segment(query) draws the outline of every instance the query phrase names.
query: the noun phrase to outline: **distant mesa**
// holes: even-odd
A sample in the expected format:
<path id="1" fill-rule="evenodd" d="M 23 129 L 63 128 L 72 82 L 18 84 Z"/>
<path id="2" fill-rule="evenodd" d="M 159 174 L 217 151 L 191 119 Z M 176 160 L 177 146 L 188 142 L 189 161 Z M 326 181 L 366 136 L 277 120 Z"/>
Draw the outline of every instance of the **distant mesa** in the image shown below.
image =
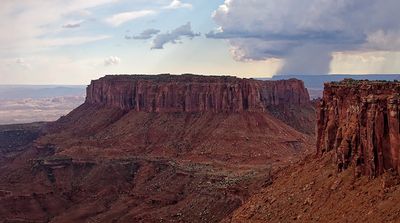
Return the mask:
<path id="1" fill-rule="evenodd" d="M 91 82 L 87 89 L 87 94 L 86 103 L 96 104 L 130 110 L 153 112 L 230 112 L 253 111 L 262 111 L 267 110 L 269 106 L 288 105 L 300 105 L 309 103 L 309 96 L 302 81 L 293 79 L 276 81 L 263 81 L 251 79 L 243 79 L 227 76 L 205 76 L 185 74 L 186 75 L 174 75 L 165 74 L 161 75 L 123 75 L 107 76 Z"/>

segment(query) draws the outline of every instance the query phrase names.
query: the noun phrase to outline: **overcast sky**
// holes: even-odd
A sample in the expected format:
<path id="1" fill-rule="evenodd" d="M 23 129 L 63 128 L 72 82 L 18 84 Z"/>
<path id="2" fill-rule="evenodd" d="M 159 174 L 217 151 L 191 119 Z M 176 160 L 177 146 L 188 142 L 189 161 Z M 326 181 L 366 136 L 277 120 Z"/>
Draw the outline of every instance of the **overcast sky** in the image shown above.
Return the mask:
<path id="1" fill-rule="evenodd" d="M 380 73 L 400 73 L 400 1 L 396 0 L 218 0 L 69 0 L 2 0 L 0 10 L 0 84 L 87 84 L 90 80 L 112 73 L 180 73 L 227 74 L 245 77 L 266 77 L 276 74 L 321 74 L 336 73 L 357 74 Z"/>

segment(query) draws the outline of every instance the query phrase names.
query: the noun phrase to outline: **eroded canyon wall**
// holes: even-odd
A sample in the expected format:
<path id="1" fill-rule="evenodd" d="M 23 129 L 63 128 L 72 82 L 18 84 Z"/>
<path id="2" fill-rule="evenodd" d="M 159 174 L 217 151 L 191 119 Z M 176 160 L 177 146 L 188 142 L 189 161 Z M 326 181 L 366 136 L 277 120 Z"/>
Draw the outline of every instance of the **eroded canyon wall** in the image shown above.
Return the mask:
<path id="1" fill-rule="evenodd" d="M 400 168 L 399 152 L 400 146 L 400 82 L 372 81 L 359 81 L 347 79 L 341 82 L 326 83 L 323 97 L 318 108 L 317 135 L 317 150 L 319 155 L 332 150 L 336 152 L 336 161 L 339 170 L 343 170 L 351 166 L 355 167 L 356 175 L 367 175 L 373 177 L 381 174 L 386 170 L 392 169 L 399 172 Z"/>

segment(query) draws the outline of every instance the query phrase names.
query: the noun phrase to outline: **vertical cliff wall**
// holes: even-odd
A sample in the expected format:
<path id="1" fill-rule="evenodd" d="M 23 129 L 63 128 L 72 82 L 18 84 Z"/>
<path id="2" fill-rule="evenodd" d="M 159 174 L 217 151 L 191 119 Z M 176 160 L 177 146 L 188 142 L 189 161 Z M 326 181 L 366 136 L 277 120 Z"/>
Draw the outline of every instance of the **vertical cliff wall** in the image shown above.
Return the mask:
<path id="1" fill-rule="evenodd" d="M 150 112 L 202 112 L 206 111 L 217 112 L 261 111 L 266 110 L 268 106 L 289 105 L 300 105 L 309 103 L 309 96 L 307 91 L 304 87 L 303 82 L 295 79 L 279 81 L 261 81 L 250 79 L 243 79 L 232 77 L 220 77 L 189 75 L 124 75 L 122 76 L 107 76 L 91 82 L 87 89 L 87 94 L 86 103 L 115 107 L 127 110 L 132 110 Z"/>
<path id="2" fill-rule="evenodd" d="M 381 82 L 359 81 L 348 79 L 341 82 L 336 82 L 325 84 L 324 94 L 319 106 L 317 120 L 317 147 L 318 155 L 328 151 L 334 150 L 336 154 L 338 169 L 343 170 L 353 164 L 357 175 L 368 175 L 372 177 L 381 174 L 386 170 L 392 169 L 399 172 L 400 168 L 399 154 L 400 146 L 400 83 L 396 82 Z"/>

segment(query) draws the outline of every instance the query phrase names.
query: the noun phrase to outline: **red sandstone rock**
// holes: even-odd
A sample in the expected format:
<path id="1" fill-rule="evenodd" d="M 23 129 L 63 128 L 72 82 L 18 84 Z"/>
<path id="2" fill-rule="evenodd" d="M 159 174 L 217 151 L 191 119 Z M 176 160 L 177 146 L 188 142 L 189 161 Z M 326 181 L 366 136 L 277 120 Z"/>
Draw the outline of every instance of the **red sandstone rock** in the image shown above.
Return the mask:
<path id="1" fill-rule="evenodd" d="M 269 106 L 290 105 L 298 105 L 309 104 L 309 96 L 302 81 L 296 79 L 277 81 L 263 81 L 251 79 L 241 79 L 233 77 L 220 77 L 189 75 L 133 75 L 107 76 L 94 81 L 87 87 L 87 94 L 86 103 L 95 104 L 99 104 L 129 110 L 152 112 L 203 112 L 207 111 L 218 112 L 265 111 Z"/>
<path id="2" fill-rule="evenodd" d="M 273 81 L 265 81 L 250 79 L 243 79 L 227 76 L 204 76 L 187 74 L 181 75 L 174 75 L 164 74 L 162 75 L 109 75 L 94 81 L 87 88 L 86 104 L 97 105 L 113 108 L 118 108 L 126 111 L 131 110 L 144 112 L 167 113 L 183 112 L 190 113 L 206 112 L 221 113 L 235 113 L 247 111 L 269 112 L 274 116 L 289 125 L 302 132 L 309 134 L 314 134 L 314 117 L 315 111 L 310 101 L 308 92 L 302 81 L 296 79 Z"/>
<path id="3" fill-rule="evenodd" d="M 400 167 L 399 157 L 400 143 L 400 83 L 396 82 L 381 82 L 355 81 L 350 79 L 337 83 L 333 83 L 325 84 L 324 96 L 320 103 L 319 107 L 317 129 L 317 146 L 318 154 L 333 150 L 337 153 L 337 162 L 339 170 L 345 169 L 350 165 L 354 165 L 356 169 L 356 174 L 362 174 L 371 176 L 371 177 L 382 174 L 386 170 L 393 169 L 399 173 Z"/>

